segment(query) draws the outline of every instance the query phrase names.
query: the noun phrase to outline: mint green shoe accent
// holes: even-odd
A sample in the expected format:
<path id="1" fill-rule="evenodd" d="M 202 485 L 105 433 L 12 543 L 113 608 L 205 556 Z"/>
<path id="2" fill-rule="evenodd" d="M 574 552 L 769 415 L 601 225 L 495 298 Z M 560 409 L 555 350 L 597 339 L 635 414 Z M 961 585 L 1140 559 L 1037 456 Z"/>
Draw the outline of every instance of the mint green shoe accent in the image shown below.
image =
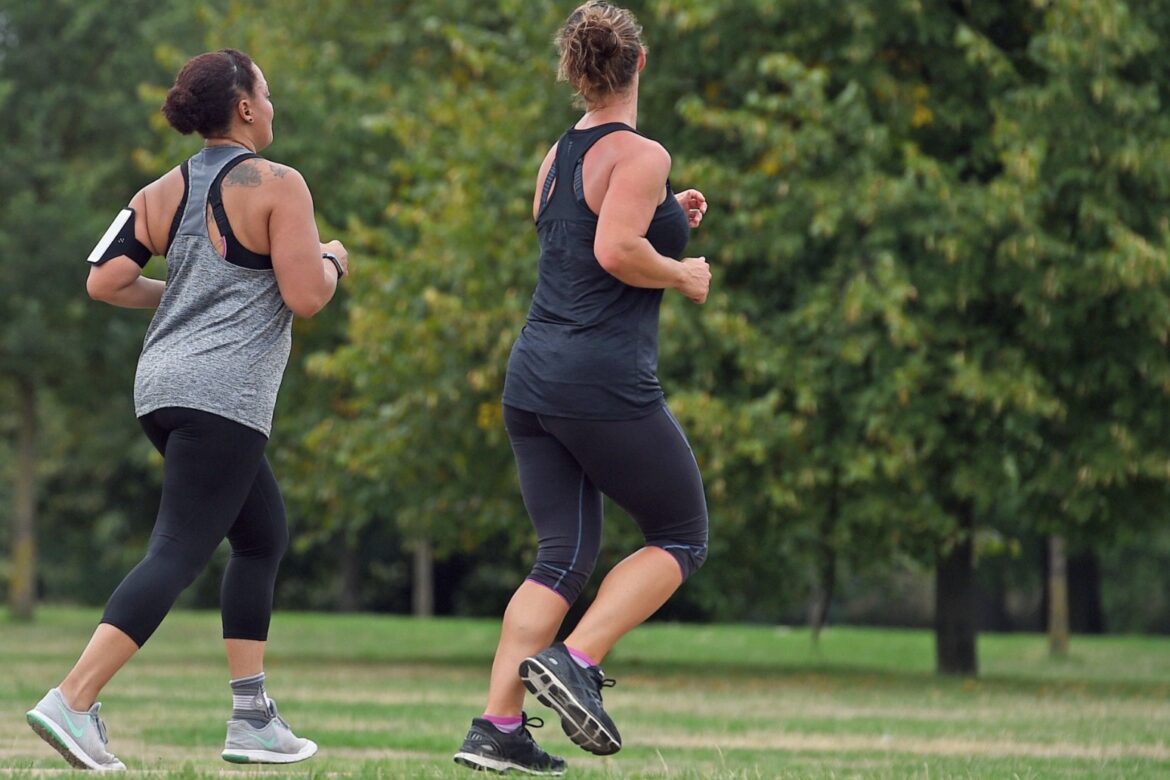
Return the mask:
<path id="1" fill-rule="evenodd" d="M 106 749 L 108 738 L 104 721 L 99 717 L 100 703 L 96 703 L 86 712 L 73 711 L 68 707 L 58 689 L 54 688 L 49 691 L 34 708 L 26 713 L 26 720 L 34 731 L 52 747 L 74 768 L 102 771 L 124 771 L 126 766 Z"/>
<path id="2" fill-rule="evenodd" d="M 81 739 L 84 735 L 85 729 L 84 722 L 79 726 L 74 725 L 69 709 L 65 705 L 59 696 L 54 699 L 62 718 L 68 727 L 70 732 L 75 739 Z"/>
<path id="3" fill-rule="evenodd" d="M 281 764 L 298 762 L 311 757 L 317 752 L 318 746 L 313 741 L 297 737 L 286 722 L 278 714 L 275 702 L 269 699 L 267 703 L 270 720 L 261 728 L 246 720 L 232 719 L 227 722 L 227 735 L 221 757 L 231 763 L 272 763 Z"/>

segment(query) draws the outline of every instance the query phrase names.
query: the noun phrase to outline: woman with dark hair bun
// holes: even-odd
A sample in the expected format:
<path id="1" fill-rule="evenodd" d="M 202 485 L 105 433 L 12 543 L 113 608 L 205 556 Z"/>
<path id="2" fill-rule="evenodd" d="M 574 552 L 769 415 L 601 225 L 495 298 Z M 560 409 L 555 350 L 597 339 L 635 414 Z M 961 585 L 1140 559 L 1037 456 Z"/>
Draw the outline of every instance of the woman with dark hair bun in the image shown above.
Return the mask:
<path id="1" fill-rule="evenodd" d="M 589 2 L 571 13 L 557 37 L 561 77 L 573 87 L 585 113 L 549 150 L 537 174 L 533 211 L 540 248 L 538 279 L 527 320 L 510 355 L 503 396 L 504 420 L 517 464 L 521 494 L 539 540 L 535 564 L 506 607 L 485 706 L 453 760 L 474 769 L 562 775 L 566 761 L 539 748 L 526 727 L 543 724 L 523 711 L 525 689 L 556 712 L 569 739 L 587 752 L 608 756 L 621 748 L 620 732 L 602 705 L 601 689 L 611 685 L 599 665 L 621 637 L 650 617 L 705 560 L 708 547 L 708 515 L 701 475 L 684 432 L 669 410 L 656 374 L 659 307 L 664 290 L 675 290 L 699 305 L 707 299 L 711 275 L 704 257 L 682 257 L 691 229 L 699 226 L 708 204 L 697 189 L 674 193 L 669 180 L 671 159 L 664 147 L 637 132 L 639 75 L 648 60 L 640 29 L 632 13 L 605 2 Z M 646 543 L 607 573 L 592 604 L 563 642 L 553 642 L 568 611 L 592 574 L 601 545 L 603 494 L 624 509 L 638 525 Z"/>
<path id="2" fill-rule="evenodd" d="M 309 188 L 298 171 L 257 155 L 272 142 L 274 110 L 264 74 L 243 51 L 228 49 L 197 55 L 183 66 L 161 110 L 176 132 L 203 136 L 202 150 L 138 192 L 116 218 L 89 257 L 88 292 L 92 298 L 122 307 L 157 309 L 145 337 L 134 382 L 135 412 L 146 435 L 164 457 L 163 491 L 155 525 L 145 556 L 111 595 L 100 623 L 72 670 L 25 715 L 31 727 L 76 768 L 108 771 L 126 768 L 110 751 L 96 696 L 156 630 L 181 593 L 200 574 L 225 537 L 232 549 L 221 587 L 222 626 L 229 670 L 232 707 L 222 758 L 234 763 L 292 763 L 316 754 L 316 743 L 295 736 L 265 691 L 264 660 L 278 566 L 289 541 L 281 494 L 265 455 L 276 399 L 290 352 L 292 317 L 311 317 L 329 302 L 348 267 L 348 254 L 340 241 L 320 242 Z M 151 256 L 166 256 L 166 282 L 141 275 Z"/>

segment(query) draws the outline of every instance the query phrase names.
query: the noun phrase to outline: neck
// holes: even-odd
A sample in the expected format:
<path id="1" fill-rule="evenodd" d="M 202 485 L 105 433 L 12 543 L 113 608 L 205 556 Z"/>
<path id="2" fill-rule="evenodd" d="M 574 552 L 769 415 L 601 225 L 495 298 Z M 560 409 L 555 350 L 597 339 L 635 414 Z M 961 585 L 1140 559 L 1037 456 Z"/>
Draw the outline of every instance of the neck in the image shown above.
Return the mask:
<path id="1" fill-rule="evenodd" d="M 587 128 L 611 122 L 620 122 L 636 128 L 637 124 L 637 92 L 635 88 L 624 94 L 611 97 L 608 101 L 587 106 L 587 110 L 579 124 Z"/>
<path id="2" fill-rule="evenodd" d="M 230 134 L 225 136 L 205 137 L 205 147 L 222 146 L 237 146 L 245 148 L 254 153 L 257 151 L 255 144 L 251 140 L 235 134 Z"/>

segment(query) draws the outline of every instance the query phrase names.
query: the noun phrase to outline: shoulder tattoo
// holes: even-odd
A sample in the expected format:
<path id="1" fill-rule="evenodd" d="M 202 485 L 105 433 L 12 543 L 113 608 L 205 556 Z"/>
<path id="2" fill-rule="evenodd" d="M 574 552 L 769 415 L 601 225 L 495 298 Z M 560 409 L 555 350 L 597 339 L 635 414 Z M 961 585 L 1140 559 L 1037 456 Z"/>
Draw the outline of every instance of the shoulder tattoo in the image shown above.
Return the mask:
<path id="1" fill-rule="evenodd" d="M 245 161 L 232 169 L 223 180 L 224 186 L 252 187 L 258 187 L 262 182 L 262 174 L 258 167 L 252 164 L 251 161 Z"/>

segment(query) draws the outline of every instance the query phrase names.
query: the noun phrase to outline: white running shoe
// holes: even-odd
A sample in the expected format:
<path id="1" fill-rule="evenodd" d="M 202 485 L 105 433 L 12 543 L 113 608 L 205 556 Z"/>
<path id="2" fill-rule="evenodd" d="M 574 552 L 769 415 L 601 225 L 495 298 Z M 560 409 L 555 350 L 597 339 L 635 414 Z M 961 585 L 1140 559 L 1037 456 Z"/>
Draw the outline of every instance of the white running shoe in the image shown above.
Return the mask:
<path id="1" fill-rule="evenodd" d="M 103 771 L 123 771 L 127 768 L 119 759 L 105 749 L 108 739 L 105 724 L 99 716 L 100 703 L 95 703 L 86 713 L 70 709 L 58 689 L 53 687 L 34 708 L 26 713 L 26 720 L 35 732 L 62 755 L 69 764 L 76 768 Z"/>
<path id="2" fill-rule="evenodd" d="M 275 702 L 268 698 L 269 722 L 260 728 L 245 720 L 235 719 L 227 721 L 227 733 L 224 750 L 220 755 L 224 760 L 233 763 L 268 763 L 281 764 L 298 762 L 312 757 L 318 750 L 317 744 L 310 740 L 297 737 L 288 725 L 278 714 Z"/>

